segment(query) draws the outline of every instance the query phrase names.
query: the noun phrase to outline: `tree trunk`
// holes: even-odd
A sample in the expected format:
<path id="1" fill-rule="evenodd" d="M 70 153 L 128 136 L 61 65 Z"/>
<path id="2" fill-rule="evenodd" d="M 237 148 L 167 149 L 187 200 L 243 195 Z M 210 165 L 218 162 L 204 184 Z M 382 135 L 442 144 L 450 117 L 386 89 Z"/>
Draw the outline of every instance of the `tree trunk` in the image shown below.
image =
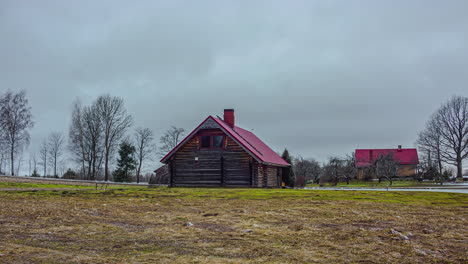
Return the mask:
<path id="1" fill-rule="evenodd" d="M 10 155 L 11 163 L 11 176 L 12 176 L 16 175 L 14 173 L 14 147 L 12 144 L 11 149 Z"/>
<path id="2" fill-rule="evenodd" d="M 56 166 L 57 162 L 57 157 L 55 154 L 54 161 L 54 177 L 57 178 L 58 176 L 56 170 L 56 168 L 57 164 Z"/>
<path id="3" fill-rule="evenodd" d="M 85 162 L 83 158 L 82 163 L 82 177 L 81 175 L 82 179 L 85 179 Z"/>
<path id="4" fill-rule="evenodd" d="M 457 160 L 457 179 L 462 179 L 463 173 L 462 159 L 458 157 Z"/>
<path id="5" fill-rule="evenodd" d="M 93 180 L 97 179 L 95 178 L 96 174 L 96 157 L 93 157 L 92 166 L 92 171 L 91 176 L 92 180 Z"/>
<path id="6" fill-rule="evenodd" d="M 136 175 L 137 173 L 137 183 L 139 183 L 140 175 L 141 168 L 142 160 L 140 160 L 137 171 Z"/>
<path id="7" fill-rule="evenodd" d="M 108 181 L 108 165 L 109 155 L 109 151 L 106 151 L 105 158 L 105 181 Z"/>
<path id="8" fill-rule="evenodd" d="M 443 171 L 442 165 L 442 161 L 440 153 L 440 148 L 437 152 L 437 159 L 439 167 L 439 172 L 441 176 L 442 174 L 442 169 Z"/>
<path id="9" fill-rule="evenodd" d="M 91 175 L 92 163 L 90 159 L 88 162 L 88 174 L 87 176 L 88 180 L 92 180 Z"/>

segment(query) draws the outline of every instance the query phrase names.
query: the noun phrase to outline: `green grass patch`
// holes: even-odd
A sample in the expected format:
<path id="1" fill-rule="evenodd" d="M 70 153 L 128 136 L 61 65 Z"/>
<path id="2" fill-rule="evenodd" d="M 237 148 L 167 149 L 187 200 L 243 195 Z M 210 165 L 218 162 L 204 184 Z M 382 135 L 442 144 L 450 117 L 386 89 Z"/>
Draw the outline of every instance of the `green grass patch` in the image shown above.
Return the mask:
<path id="1" fill-rule="evenodd" d="M 79 188 L 59 189 L 74 185 L 48 184 L 39 185 L 32 183 L 31 188 L 24 188 L 24 184 L 0 193 L 0 263 L 7 263 L 436 263 L 467 263 L 466 253 L 466 227 L 468 194 L 426 192 L 362 191 L 224 188 L 181 188 L 130 186 L 119 186 L 97 191 L 93 185 Z"/>
<path id="2" fill-rule="evenodd" d="M 57 188 L 63 185 L 56 185 L 48 184 L 43 187 L 44 190 L 39 189 L 30 190 L 26 189 L 20 190 L 3 192 L 3 195 L 19 196 L 75 196 L 84 197 L 90 199 L 99 199 L 99 197 L 114 197 L 143 198 L 157 199 L 166 198 L 181 198 L 187 200 L 210 200 L 214 199 L 225 200 L 295 200 L 299 199 L 316 200 L 342 200 L 340 201 L 358 200 L 380 202 L 403 203 L 409 204 L 413 203 L 428 204 L 462 205 L 468 203 L 468 194 L 437 192 L 423 192 L 373 191 L 348 191 L 326 190 L 286 189 L 222 188 L 175 188 L 163 187 L 151 188 L 135 186 L 121 187 L 114 187 L 97 191 L 93 186 L 80 186 L 75 190 L 46 190 Z M 72 188 L 69 184 L 62 187 Z M 37 187 L 35 183 L 31 186 Z"/>
<path id="3" fill-rule="evenodd" d="M 35 183 L 15 182 L 0 182 L 0 188 L 29 188 L 42 189 L 63 188 L 71 188 L 84 189 L 95 188 L 94 186 L 88 185 L 72 185 L 67 184 L 39 183 Z"/>
<path id="4" fill-rule="evenodd" d="M 348 185 L 346 182 L 342 182 L 338 183 L 336 186 L 332 186 L 330 183 L 325 184 L 325 187 L 338 187 L 361 188 L 375 188 L 398 187 L 415 187 L 434 186 L 434 182 L 423 182 L 413 181 L 407 180 L 409 181 L 393 181 L 391 186 L 389 181 L 383 181 L 380 183 L 377 181 L 351 181 Z M 318 184 L 307 184 L 307 187 L 320 187 L 320 185 Z"/>

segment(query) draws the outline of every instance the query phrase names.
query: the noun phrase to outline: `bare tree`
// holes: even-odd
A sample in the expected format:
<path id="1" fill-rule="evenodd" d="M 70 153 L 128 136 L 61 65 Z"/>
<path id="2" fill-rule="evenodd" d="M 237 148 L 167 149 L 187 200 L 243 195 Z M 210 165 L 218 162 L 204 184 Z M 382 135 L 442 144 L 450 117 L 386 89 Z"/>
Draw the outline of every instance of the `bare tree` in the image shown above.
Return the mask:
<path id="1" fill-rule="evenodd" d="M 374 161 L 374 166 L 376 175 L 379 180 L 379 184 L 382 180 L 387 180 L 391 183 L 389 184 L 392 185 L 392 178 L 396 176 L 399 164 L 394 158 L 392 153 L 388 153 L 388 154 L 380 156 L 379 158 Z"/>
<path id="2" fill-rule="evenodd" d="M 438 129 L 437 115 L 433 115 L 429 121 L 428 121 L 424 130 L 418 134 L 418 138 L 417 143 L 419 149 L 422 153 L 426 154 L 426 163 L 427 161 L 426 168 L 432 168 L 433 166 L 432 159 L 436 160 L 437 168 L 440 175 L 443 171 L 443 164 L 442 166 L 443 161 L 442 156 L 442 138 L 441 131 L 442 130 Z"/>
<path id="3" fill-rule="evenodd" d="M 135 132 L 135 140 L 136 152 L 135 152 L 138 164 L 137 165 L 136 170 L 137 184 L 140 180 L 140 174 L 143 162 L 144 161 L 150 158 L 155 149 L 153 132 L 148 128 L 138 128 Z"/>
<path id="4" fill-rule="evenodd" d="M 468 156 L 468 97 L 454 96 L 438 110 L 433 118 L 432 117 L 435 128 L 441 137 L 441 152 L 440 154 L 443 160 L 447 163 L 457 167 L 457 178 L 462 178 L 462 169 L 463 171 L 462 163 Z"/>
<path id="5" fill-rule="evenodd" d="M 322 185 L 327 182 L 328 182 L 336 186 L 340 180 L 342 176 L 342 171 L 343 161 L 340 157 L 333 156 L 329 158 L 328 163 L 323 166 L 322 174 L 320 180 L 320 184 Z"/>
<path id="6" fill-rule="evenodd" d="M 15 175 L 19 176 L 21 171 L 22 164 L 24 159 L 23 158 L 23 152 L 21 149 L 17 155 L 18 156 L 16 170 Z"/>
<path id="7" fill-rule="evenodd" d="M 304 159 L 303 157 L 299 156 L 293 159 L 293 167 L 296 177 L 304 177 L 305 180 L 308 181 L 318 182 L 321 172 L 321 167 L 319 162 L 313 159 Z"/>
<path id="8" fill-rule="evenodd" d="M 162 156 L 166 154 L 174 148 L 175 148 L 182 138 L 185 132 L 185 129 L 181 128 L 177 128 L 176 126 L 171 126 L 171 128 L 166 131 L 160 138 L 160 143 L 161 145 L 159 153 Z"/>
<path id="9" fill-rule="evenodd" d="M 7 157 L 6 144 L 3 144 L 2 141 L 2 136 L 0 133 L 0 175 L 4 175 L 6 172 L 4 169 L 5 164 L 6 166 Z M 1 134 L 1 130 L 0 128 L 0 132 Z"/>
<path id="10" fill-rule="evenodd" d="M 47 173 L 48 155 L 49 151 L 48 150 L 48 145 L 46 140 L 44 140 L 41 145 L 39 153 L 39 157 L 40 161 L 39 164 L 43 166 L 43 173 L 44 171 L 43 177 L 46 177 Z"/>
<path id="11" fill-rule="evenodd" d="M 31 154 L 31 158 L 32 162 L 33 172 L 36 172 L 37 174 L 37 159 L 36 154 L 32 153 L 34 154 Z"/>
<path id="12" fill-rule="evenodd" d="M 72 156 L 73 160 L 80 164 L 81 168 L 81 174 L 84 178 L 86 174 L 85 164 L 87 159 L 89 148 L 86 148 L 85 141 L 83 109 L 79 100 L 75 100 L 73 104 L 71 119 L 71 123 L 69 129 L 69 133 L 68 148 Z"/>
<path id="13" fill-rule="evenodd" d="M 51 164 L 53 166 L 54 170 L 54 177 L 58 177 L 57 170 L 57 165 L 61 156 L 63 153 L 64 139 L 61 133 L 56 132 L 52 132 L 49 137 L 47 142 L 48 146 L 48 150 Z"/>
<path id="14" fill-rule="evenodd" d="M 123 99 L 118 97 L 112 97 L 109 95 L 104 95 L 99 97 L 95 103 L 102 122 L 103 129 L 104 151 L 104 167 L 105 181 L 107 181 L 109 177 L 109 160 L 111 157 L 121 139 L 125 134 L 126 130 L 132 125 L 132 117 L 126 113 Z"/>
<path id="15" fill-rule="evenodd" d="M 354 153 L 350 153 L 352 154 L 347 154 L 345 158 L 343 159 L 342 168 L 342 176 L 348 185 L 349 184 L 351 180 L 355 179 L 357 176 L 357 169 L 355 165 L 355 157 Z"/>
<path id="16" fill-rule="evenodd" d="M 92 105 L 83 109 L 83 128 L 84 146 L 86 158 L 88 172 L 87 172 L 89 180 L 95 180 L 99 171 L 101 161 L 103 156 L 101 153 L 103 149 L 102 137 L 103 133 L 102 122 L 96 105 Z"/>
<path id="17" fill-rule="evenodd" d="M 31 174 L 32 168 L 32 158 L 30 153 L 28 163 L 29 167 L 27 168 L 29 168 L 28 172 L 28 176 L 29 176 L 33 175 Z"/>
<path id="18" fill-rule="evenodd" d="M 34 123 L 32 119 L 31 107 L 28 104 L 25 91 L 14 93 L 8 90 L 6 93 L 0 96 L 0 127 L 2 128 L 3 134 L 2 132 L 3 139 L 6 143 L 8 148 L 10 157 L 11 173 L 13 176 L 15 173 L 14 163 L 15 159 L 15 154 L 21 152 L 24 147 L 29 144 L 30 135 L 28 130 L 33 127 Z"/>

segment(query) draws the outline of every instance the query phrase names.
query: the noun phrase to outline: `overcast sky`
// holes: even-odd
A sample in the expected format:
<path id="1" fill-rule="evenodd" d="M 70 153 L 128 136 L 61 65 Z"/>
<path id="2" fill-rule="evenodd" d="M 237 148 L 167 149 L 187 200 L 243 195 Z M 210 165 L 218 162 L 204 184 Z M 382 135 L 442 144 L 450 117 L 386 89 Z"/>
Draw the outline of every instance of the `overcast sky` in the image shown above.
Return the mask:
<path id="1" fill-rule="evenodd" d="M 124 97 L 128 111 L 134 116 L 135 125 L 153 128 L 158 138 L 171 124 L 192 130 L 208 115 L 222 115 L 224 108 L 235 108 L 237 126 L 252 130 L 276 151 L 282 151 L 286 146 L 293 154 L 324 161 L 330 155 L 342 155 L 358 148 L 372 148 L 413 147 L 418 133 L 434 110 L 452 95 L 468 96 L 468 1 L 391 0 L 293 1 L 110 1 L 52 1 L 0 0 L 0 91 L 26 89 L 34 115 L 35 125 L 31 132 L 32 140 L 28 152 L 37 152 L 41 140 L 53 131 L 68 133 L 72 100 L 78 97 L 87 104 L 103 93 Z"/>

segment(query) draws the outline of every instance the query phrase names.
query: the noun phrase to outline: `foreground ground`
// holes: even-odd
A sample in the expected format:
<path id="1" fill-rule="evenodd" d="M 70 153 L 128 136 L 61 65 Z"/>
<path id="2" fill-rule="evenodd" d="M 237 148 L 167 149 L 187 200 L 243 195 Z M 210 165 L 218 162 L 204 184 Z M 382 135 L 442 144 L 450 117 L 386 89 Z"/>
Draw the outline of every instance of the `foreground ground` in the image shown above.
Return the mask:
<path id="1" fill-rule="evenodd" d="M 466 230 L 468 215 L 468 195 L 451 193 L 347 191 L 285 190 L 234 189 L 205 189 L 125 187 L 112 187 L 106 190 L 96 190 L 94 186 L 40 184 L 21 182 L 0 184 L 3 189 L 0 193 L 0 263 L 255 263 L 259 262 L 280 263 L 467 263 L 468 235 Z"/>

